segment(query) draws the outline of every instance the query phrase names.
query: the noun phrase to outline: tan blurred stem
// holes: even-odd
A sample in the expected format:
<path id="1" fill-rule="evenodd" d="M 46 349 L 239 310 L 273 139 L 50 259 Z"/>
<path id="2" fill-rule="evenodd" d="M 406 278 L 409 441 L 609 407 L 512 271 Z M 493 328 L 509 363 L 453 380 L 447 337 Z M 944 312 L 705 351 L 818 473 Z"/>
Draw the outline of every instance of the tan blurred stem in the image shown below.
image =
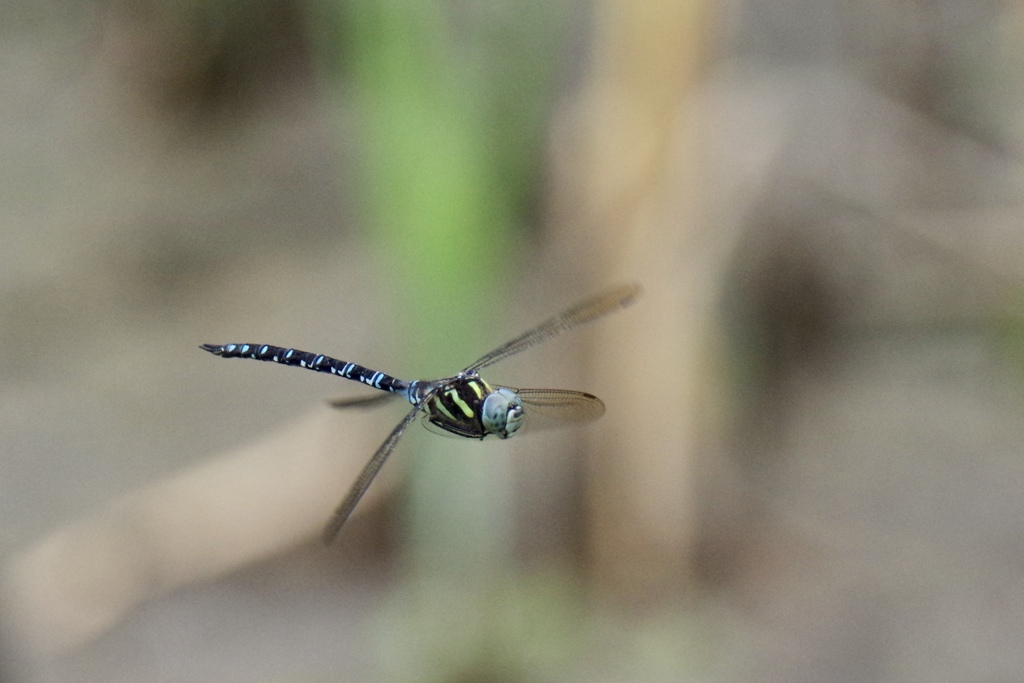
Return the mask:
<path id="1" fill-rule="evenodd" d="M 566 234 L 571 243 L 593 245 L 595 262 L 604 264 L 612 279 L 637 278 L 645 288 L 644 297 L 629 314 L 629 323 L 601 328 L 593 364 L 601 396 L 615 397 L 602 424 L 597 426 L 591 482 L 591 552 L 599 585 L 622 598 L 643 600 L 658 597 L 686 582 L 694 531 L 693 463 L 700 436 L 699 415 L 712 379 L 709 346 L 715 330 L 713 315 L 719 279 L 732 239 L 707 228 L 702 214 L 700 133 L 704 120 L 692 98 L 708 58 L 705 53 L 709 9 L 703 2 L 607 0 L 600 4 L 591 77 L 565 129 L 578 131 L 562 180 L 572 196 L 563 219 L 576 215 L 576 233 Z"/>
<path id="2" fill-rule="evenodd" d="M 54 531 L 15 557 L 4 578 L 4 618 L 14 637 L 37 654 L 53 655 L 83 644 L 112 627 L 135 606 L 187 584 L 207 580 L 280 552 L 315 536 L 373 448 L 372 442 L 325 408 L 256 442 L 112 502 L 102 510 Z M 386 487 L 386 476 L 371 489 L 359 510 L 364 510 Z"/>

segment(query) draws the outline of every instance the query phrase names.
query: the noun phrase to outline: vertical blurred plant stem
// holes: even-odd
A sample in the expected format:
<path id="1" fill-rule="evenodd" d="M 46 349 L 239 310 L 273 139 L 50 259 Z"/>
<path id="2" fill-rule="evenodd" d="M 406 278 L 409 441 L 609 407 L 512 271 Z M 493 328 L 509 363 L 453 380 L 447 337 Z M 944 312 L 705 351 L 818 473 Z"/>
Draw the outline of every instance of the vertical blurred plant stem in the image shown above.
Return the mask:
<path id="1" fill-rule="evenodd" d="M 492 173 L 482 153 L 485 132 L 471 84 L 463 81 L 444 44 L 441 10 L 436 2 L 405 3 L 392 0 L 356 0 L 347 4 L 350 67 L 365 154 L 367 227 L 373 251 L 381 256 L 382 276 L 396 292 L 397 330 L 413 342 L 406 347 L 408 366 L 443 375 L 464 364 L 465 353 L 480 340 L 493 318 L 483 317 L 492 282 L 502 279 L 503 247 L 509 244 L 507 213 L 492 199 Z M 403 451 L 402 463 L 410 473 L 409 546 L 413 568 L 428 573 L 458 571 L 474 577 L 504 553 L 503 499 L 488 488 L 501 486 L 485 459 L 447 456 L 445 450 L 465 454 L 451 443 L 415 436 Z"/>
<path id="2" fill-rule="evenodd" d="M 540 147 L 539 123 L 550 77 L 537 42 L 551 33 L 544 19 L 553 15 L 542 2 L 530 0 L 531 7 L 508 8 L 502 5 L 450 6 L 434 0 L 412 3 L 395 0 L 323 0 L 330 30 L 318 25 L 322 58 L 340 61 L 342 91 L 349 96 L 339 106 L 355 109 L 362 181 L 358 194 L 369 246 L 379 267 L 377 283 L 391 296 L 380 297 L 385 329 L 398 336 L 406 356 L 401 365 L 423 376 L 450 374 L 513 331 L 503 324 L 513 272 L 518 207 L 525 205 Z M 409 544 L 413 570 L 479 578 L 505 563 L 510 544 L 511 515 L 507 477 L 495 469 L 500 458 L 488 457 L 488 446 L 413 434 L 400 447 L 396 460 L 410 470 Z M 508 36 L 508 25 L 491 37 L 483 34 L 493 16 L 512 18 L 522 35 Z M 531 60 L 545 66 L 516 75 L 514 69 Z M 517 12 L 532 17 L 526 24 Z"/>

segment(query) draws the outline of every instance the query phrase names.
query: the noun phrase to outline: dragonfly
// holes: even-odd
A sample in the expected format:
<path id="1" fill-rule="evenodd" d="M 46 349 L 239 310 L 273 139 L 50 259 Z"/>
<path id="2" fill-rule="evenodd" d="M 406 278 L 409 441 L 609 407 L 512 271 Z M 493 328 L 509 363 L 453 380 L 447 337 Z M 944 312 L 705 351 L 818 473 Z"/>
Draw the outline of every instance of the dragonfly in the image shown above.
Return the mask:
<path id="1" fill-rule="evenodd" d="M 421 417 L 424 426 L 437 433 L 480 440 L 493 435 L 502 440 L 533 429 L 589 422 L 598 419 L 605 411 L 603 402 L 591 394 L 575 390 L 519 388 L 490 384 L 479 375 L 479 371 L 563 333 L 632 304 L 641 291 L 637 284 L 625 284 L 581 301 L 487 353 L 453 376 L 430 380 L 406 381 L 361 365 L 320 354 L 266 344 L 202 344 L 199 348 L 224 358 L 246 358 L 300 367 L 363 383 L 384 393 L 368 397 L 337 399 L 329 402 L 335 408 L 372 407 L 396 398 L 404 399 L 413 406 L 368 461 L 325 526 L 322 537 L 326 545 L 333 541 L 396 446 L 401 436 L 417 417 Z"/>

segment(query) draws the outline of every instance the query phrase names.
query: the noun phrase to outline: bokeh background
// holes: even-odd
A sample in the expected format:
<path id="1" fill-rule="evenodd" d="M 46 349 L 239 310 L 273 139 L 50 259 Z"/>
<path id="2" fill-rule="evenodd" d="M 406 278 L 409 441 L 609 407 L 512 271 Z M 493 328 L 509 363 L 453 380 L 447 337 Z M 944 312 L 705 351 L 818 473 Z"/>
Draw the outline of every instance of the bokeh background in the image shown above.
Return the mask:
<path id="1" fill-rule="evenodd" d="M 351 681 L 483 682 L 1020 681 L 1024 672 L 1024 389 L 1021 285 L 1024 265 L 1024 4 L 921 0 L 833 1 L 398 0 L 39 0 L 6 4 L 0 36 L 0 559 L 0 682 Z M 334 546 L 318 543 L 320 526 L 403 411 L 330 411 L 325 398 L 360 395 L 359 386 L 295 369 L 209 357 L 198 343 L 266 342 L 330 354 L 411 379 L 446 375 L 580 297 L 627 280 L 645 288 L 636 305 L 489 369 L 492 382 L 590 390 L 609 407 L 600 423 L 500 442 L 464 443 L 412 428 Z"/>

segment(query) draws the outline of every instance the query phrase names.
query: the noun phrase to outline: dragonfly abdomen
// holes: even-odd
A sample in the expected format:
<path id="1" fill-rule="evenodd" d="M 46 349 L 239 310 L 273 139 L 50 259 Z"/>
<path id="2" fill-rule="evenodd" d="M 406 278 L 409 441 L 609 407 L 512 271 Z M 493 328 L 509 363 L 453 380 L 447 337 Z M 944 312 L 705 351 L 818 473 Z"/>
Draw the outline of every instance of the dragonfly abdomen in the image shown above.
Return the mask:
<path id="1" fill-rule="evenodd" d="M 310 352 L 264 344 L 232 344 L 222 345 L 202 344 L 201 348 L 215 355 L 226 358 L 246 358 L 279 363 L 285 365 L 301 367 L 315 371 L 331 374 L 363 383 L 376 389 L 401 394 L 408 397 L 409 383 L 381 372 L 357 364 Z"/>

